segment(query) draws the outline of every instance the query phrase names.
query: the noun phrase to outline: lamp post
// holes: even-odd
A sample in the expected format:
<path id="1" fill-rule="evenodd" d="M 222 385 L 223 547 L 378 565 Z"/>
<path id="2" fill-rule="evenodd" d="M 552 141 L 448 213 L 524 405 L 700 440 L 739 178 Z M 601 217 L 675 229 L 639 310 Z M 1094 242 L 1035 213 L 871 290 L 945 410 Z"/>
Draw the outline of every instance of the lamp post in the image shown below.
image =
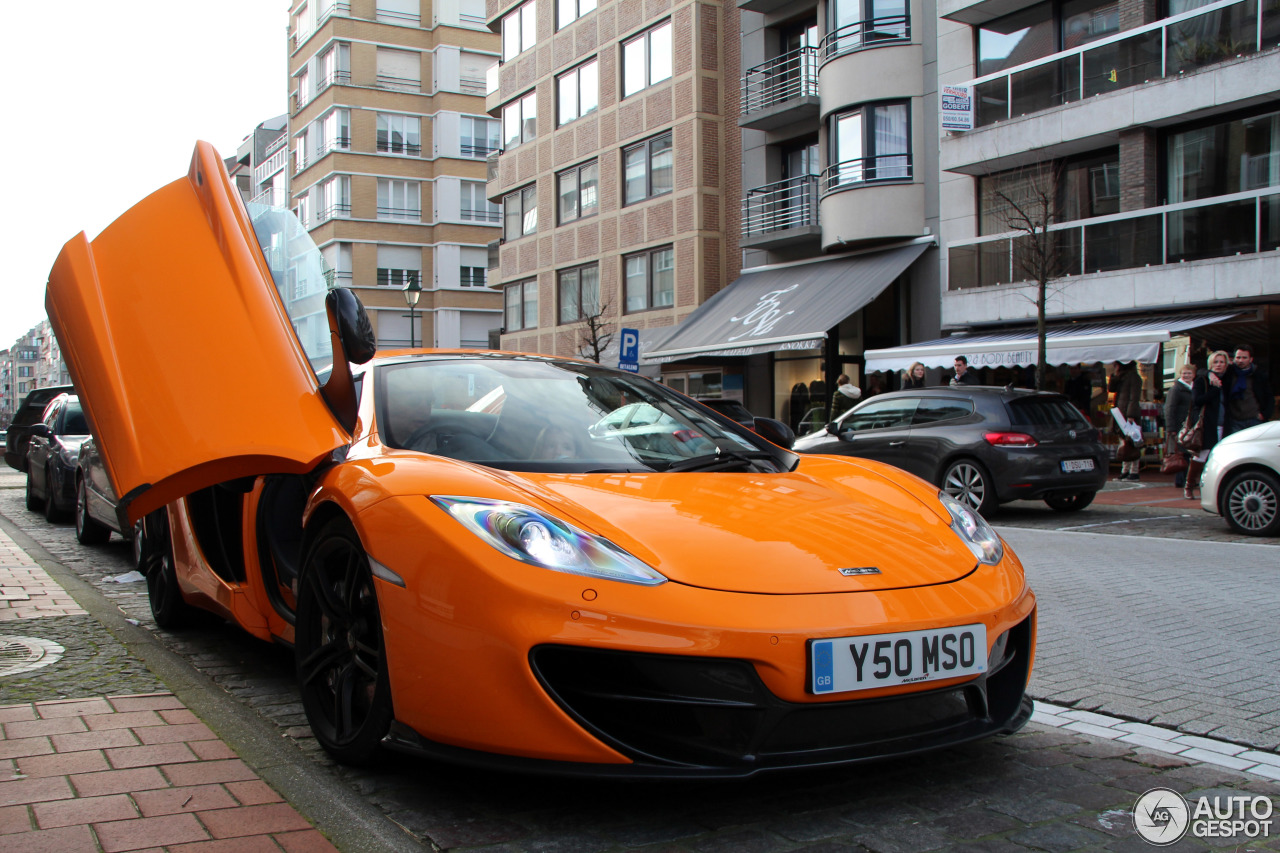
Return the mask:
<path id="1" fill-rule="evenodd" d="M 414 325 L 416 313 L 416 305 L 419 299 L 422 289 L 420 285 L 416 279 L 412 279 L 405 286 L 403 290 L 406 302 L 410 309 L 410 348 L 416 348 L 416 343 Z"/>

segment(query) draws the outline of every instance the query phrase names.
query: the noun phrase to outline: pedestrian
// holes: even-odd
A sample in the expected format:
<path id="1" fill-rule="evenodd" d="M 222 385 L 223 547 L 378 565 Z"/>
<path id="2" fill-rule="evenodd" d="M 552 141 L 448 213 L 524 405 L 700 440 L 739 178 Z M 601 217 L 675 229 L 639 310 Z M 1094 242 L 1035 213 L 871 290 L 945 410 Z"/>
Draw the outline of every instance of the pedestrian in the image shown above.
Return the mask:
<path id="1" fill-rule="evenodd" d="M 1226 419 L 1224 435 L 1231 434 L 1271 419 L 1274 407 L 1274 400 L 1267 378 L 1254 362 L 1253 347 L 1245 342 L 1235 348 L 1233 363 L 1226 372 Z"/>
<path id="2" fill-rule="evenodd" d="M 1142 379 L 1137 370 L 1134 362 L 1115 362 L 1108 386 L 1115 395 L 1113 405 L 1128 422 L 1140 422 L 1141 410 Z M 1140 460 L 1140 447 L 1135 459 L 1122 462 L 1120 480 L 1139 480 Z M 1123 447 L 1124 435 L 1121 439 Z M 1139 442 L 1135 442 L 1136 449 Z"/>
<path id="3" fill-rule="evenodd" d="M 972 385 L 979 385 L 980 381 L 975 371 L 970 370 L 967 358 L 965 355 L 955 356 L 954 363 L 955 372 L 950 382 L 951 386 Z"/>
<path id="4" fill-rule="evenodd" d="M 1181 367 L 1178 378 L 1172 383 L 1167 393 L 1164 408 L 1164 416 L 1166 435 L 1165 454 L 1169 456 L 1178 454 L 1189 456 L 1177 443 L 1177 435 L 1186 424 L 1187 416 L 1192 406 L 1192 390 L 1196 374 L 1195 367 L 1188 362 Z M 1184 488 L 1186 481 L 1186 468 L 1175 473 L 1175 487 Z"/>
<path id="5" fill-rule="evenodd" d="M 1202 446 L 1189 463 L 1184 491 L 1184 498 L 1193 500 L 1200 485 L 1200 477 L 1211 449 L 1223 435 L 1226 418 L 1226 394 L 1224 388 L 1224 381 L 1228 371 L 1229 357 L 1225 351 L 1215 351 L 1208 356 L 1208 372 L 1196 378 L 1193 384 L 1193 397 L 1190 417 L 1193 422 L 1200 420 L 1202 424 Z"/>
<path id="6" fill-rule="evenodd" d="M 856 401 L 860 399 L 862 393 L 860 388 L 852 383 L 850 377 L 846 374 L 841 374 L 837 380 L 837 388 L 832 401 L 832 413 L 829 421 L 835 421 L 842 414 L 853 406 Z"/>
<path id="7" fill-rule="evenodd" d="M 1092 375 L 1083 369 L 1080 364 L 1074 364 L 1069 366 L 1069 376 L 1065 384 L 1064 391 L 1073 405 L 1088 419 L 1090 415 L 1091 402 L 1093 394 Z"/>
<path id="8" fill-rule="evenodd" d="M 925 375 L 925 367 L 921 362 L 917 361 L 911 365 L 904 375 L 901 389 L 926 388 Z"/>

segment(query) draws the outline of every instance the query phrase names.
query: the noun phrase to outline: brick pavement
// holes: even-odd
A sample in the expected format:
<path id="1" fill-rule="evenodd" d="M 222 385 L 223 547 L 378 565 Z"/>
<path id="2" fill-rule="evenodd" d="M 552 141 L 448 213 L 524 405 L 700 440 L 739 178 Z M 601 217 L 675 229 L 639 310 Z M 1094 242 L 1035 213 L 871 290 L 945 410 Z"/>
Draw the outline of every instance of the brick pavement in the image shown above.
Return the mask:
<path id="1" fill-rule="evenodd" d="M 128 851 L 183 853 L 320 853 L 337 849 L 169 691 L 144 694 L 55 698 L 0 705 L 0 847 L 8 853 L 122 853 Z M 8 536 L 0 530 L 0 619 L 8 630 L 38 634 L 60 622 L 83 623 L 84 610 Z M 13 683 L 0 667 L 0 704 L 20 682 L 19 693 L 31 690 L 32 678 Z M 55 696 L 64 682 L 56 678 L 45 681 L 46 696 Z M 94 650 L 111 643 L 100 636 L 94 639 Z M 74 645 L 75 635 L 62 641 Z"/>

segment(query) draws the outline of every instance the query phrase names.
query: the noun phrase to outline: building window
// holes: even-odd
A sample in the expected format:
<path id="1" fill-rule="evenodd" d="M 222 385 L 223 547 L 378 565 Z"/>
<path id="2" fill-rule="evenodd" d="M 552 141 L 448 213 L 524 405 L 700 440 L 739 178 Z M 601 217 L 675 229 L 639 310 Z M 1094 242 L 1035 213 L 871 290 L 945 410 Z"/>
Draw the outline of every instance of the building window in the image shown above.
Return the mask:
<path id="1" fill-rule="evenodd" d="M 377 219 L 421 220 L 420 205 L 419 182 L 388 179 L 378 179 Z"/>
<path id="2" fill-rule="evenodd" d="M 376 0 L 375 11 L 375 19 L 380 23 L 386 23 L 403 26 L 418 27 L 420 22 L 418 0 Z"/>
<path id="3" fill-rule="evenodd" d="M 536 39 L 536 0 L 530 0 L 504 17 L 502 23 L 503 62 L 508 61 L 534 46 Z"/>
<path id="4" fill-rule="evenodd" d="M 874 181 L 911 179 L 912 173 L 907 103 L 865 105 L 833 116 L 831 126 L 834 142 L 831 146 L 832 160 L 827 172 L 826 190 Z"/>
<path id="5" fill-rule="evenodd" d="M 294 211 L 297 218 L 304 227 L 310 227 L 312 223 L 310 214 L 311 206 L 309 196 L 304 195 L 297 199 L 297 204 Z"/>
<path id="6" fill-rule="evenodd" d="M 402 289 L 411 284 L 421 285 L 421 271 L 416 269 L 402 269 L 377 267 L 377 282 L 378 286 Z"/>
<path id="7" fill-rule="evenodd" d="M 672 192 L 673 186 L 672 135 L 668 132 L 644 142 L 625 148 L 623 152 L 624 178 L 624 204 L 631 204 L 652 197 Z"/>
<path id="8" fill-rule="evenodd" d="M 333 85 L 349 85 L 351 81 L 349 56 L 350 46 L 345 43 L 336 43 L 319 56 L 317 67 L 319 77 L 317 81 L 317 90 L 322 91 Z"/>
<path id="9" fill-rule="evenodd" d="M 597 8 L 597 0 L 557 0 L 557 29 L 562 28 L 568 25 L 578 18 Z"/>
<path id="10" fill-rule="evenodd" d="M 486 195 L 486 184 L 481 182 L 462 181 L 460 185 L 460 213 L 461 219 L 468 221 L 497 224 L 502 220 L 501 209 L 498 205 L 487 200 Z"/>
<path id="11" fill-rule="evenodd" d="M 333 218 L 346 217 L 351 214 L 350 193 L 350 178 L 346 176 L 334 176 L 322 182 L 318 188 L 318 200 L 316 204 L 316 217 L 317 223 L 326 221 Z"/>
<path id="12" fill-rule="evenodd" d="M 558 210 L 559 220 L 561 224 L 599 213 L 599 170 L 598 161 L 591 162 L 557 173 Z"/>
<path id="13" fill-rule="evenodd" d="M 1042 218 L 1044 203 L 1051 205 L 1050 216 L 1054 222 L 1070 222 L 1119 212 L 1119 148 L 1112 148 L 1063 160 L 1039 163 L 980 177 L 978 181 L 979 225 L 982 236 L 1015 230 L 1016 204 L 1036 218 Z"/>
<path id="14" fill-rule="evenodd" d="M 537 229 L 536 185 L 529 185 L 504 197 L 504 213 L 505 217 L 504 238 L 509 241 L 535 233 Z"/>
<path id="15" fill-rule="evenodd" d="M 377 113 L 376 144 L 378 152 L 417 156 L 421 153 L 420 138 L 420 118 L 413 116 Z"/>
<path id="16" fill-rule="evenodd" d="M 509 332 L 537 328 L 537 280 L 531 280 L 508 286 L 505 291 L 505 330 Z"/>
<path id="17" fill-rule="evenodd" d="M 564 125 L 595 111 L 599 104 L 598 62 L 594 60 L 575 68 L 557 77 L 558 125 Z"/>
<path id="18" fill-rule="evenodd" d="M 562 271 L 558 275 L 558 317 L 561 324 L 574 322 L 600 313 L 598 264 L 592 264 Z"/>
<path id="19" fill-rule="evenodd" d="M 835 0 L 830 6 L 830 35 L 827 41 L 827 56 L 833 56 L 856 50 L 864 46 L 892 40 L 901 40 L 909 38 L 909 26 L 908 9 L 905 0 Z"/>
<path id="20" fill-rule="evenodd" d="M 308 68 L 304 68 L 296 75 L 297 87 L 295 99 L 295 108 L 298 112 L 310 101 L 312 96 L 309 72 Z"/>
<path id="21" fill-rule="evenodd" d="M 672 24 L 668 21 L 641 34 L 623 43 L 623 96 L 628 96 L 672 76 Z"/>
<path id="22" fill-rule="evenodd" d="M 1169 133 L 1166 137 L 1165 150 L 1167 182 L 1167 201 L 1171 204 L 1280 185 L 1280 113 L 1269 113 L 1213 123 L 1203 126 Z"/>
<path id="23" fill-rule="evenodd" d="M 460 116 L 460 152 L 463 157 L 486 158 L 490 153 L 499 149 L 501 140 L 501 124 L 498 120 L 471 116 Z"/>
<path id="24" fill-rule="evenodd" d="M 349 150 L 351 142 L 350 135 L 350 114 L 348 109 L 336 109 L 331 111 L 320 120 L 321 130 L 321 136 L 320 149 L 316 155 L 321 157 L 334 150 Z"/>
<path id="25" fill-rule="evenodd" d="M 465 266 L 460 266 L 460 286 L 465 287 L 477 287 L 482 288 L 486 286 L 486 269 L 483 267 Z"/>
<path id="26" fill-rule="evenodd" d="M 672 246 L 624 256 L 624 285 L 625 309 L 627 313 L 672 306 L 674 302 L 674 251 Z"/>
<path id="27" fill-rule="evenodd" d="M 978 75 L 983 76 L 1091 42 L 1120 31 L 1118 0 L 1068 0 L 1060 3 L 1044 2 L 980 25 L 976 29 Z"/>
<path id="28" fill-rule="evenodd" d="M 417 93 L 421 91 L 421 55 L 417 52 L 377 47 L 376 52 L 376 73 L 375 82 L 378 88 L 396 91 Z"/>
<path id="29" fill-rule="evenodd" d="M 536 137 L 536 91 L 526 94 L 503 107 L 503 123 L 505 148 L 509 150 Z"/>

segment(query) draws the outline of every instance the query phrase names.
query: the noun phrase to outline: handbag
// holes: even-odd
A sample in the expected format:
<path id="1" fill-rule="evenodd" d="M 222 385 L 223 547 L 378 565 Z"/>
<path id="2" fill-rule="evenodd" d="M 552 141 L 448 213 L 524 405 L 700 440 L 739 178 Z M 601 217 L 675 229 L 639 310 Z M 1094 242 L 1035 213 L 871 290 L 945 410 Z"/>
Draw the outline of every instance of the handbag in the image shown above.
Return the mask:
<path id="1" fill-rule="evenodd" d="M 1177 473 L 1188 469 L 1188 461 L 1185 455 L 1181 452 L 1165 453 L 1161 463 L 1160 472 L 1164 474 Z"/>
<path id="2" fill-rule="evenodd" d="M 1194 454 L 1199 452 L 1203 446 L 1203 422 L 1204 412 L 1201 408 L 1200 415 L 1193 427 L 1191 420 L 1192 413 L 1188 413 L 1187 422 L 1178 433 L 1177 438 L 1178 445 L 1185 450 Z"/>
<path id="3" fill-rule="evenodd" d="M 1121 440 L 1116 453 L 1116 460 L 1122 462 L 1130 462 L 1139 460 L 1141 456 L 1141 452 L 1135 443 L 1128 436 L 1124 436 Z"/>

